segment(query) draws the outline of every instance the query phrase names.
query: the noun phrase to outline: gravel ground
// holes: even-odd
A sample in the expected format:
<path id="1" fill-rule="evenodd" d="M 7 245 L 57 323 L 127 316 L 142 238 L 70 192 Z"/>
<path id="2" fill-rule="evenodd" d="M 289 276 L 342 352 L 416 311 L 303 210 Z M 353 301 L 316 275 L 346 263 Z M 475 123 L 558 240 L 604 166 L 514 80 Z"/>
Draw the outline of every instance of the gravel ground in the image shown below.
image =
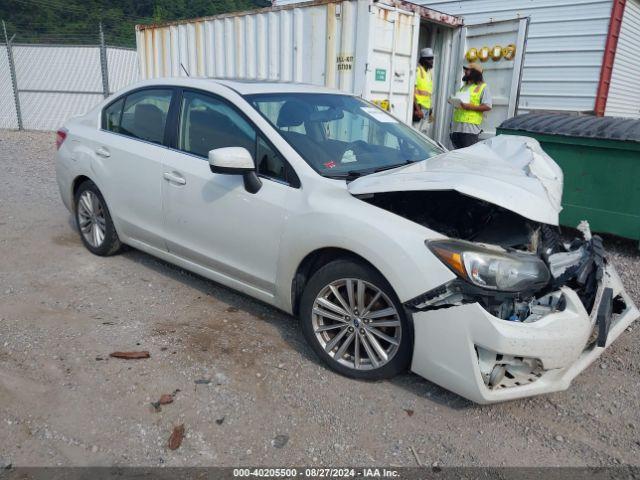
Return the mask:
<path id="1" fill-rule="evenodd" d="M 93 257 L 81 244 L 70 216 L 59 199 L 53 165 L 53 134 L 0 131 L 0 161 L 3 173 L 0 194 L 0 463 L 17 466 L 70 465 L 274 465 L 367 465 L 416 466 L 413 449 L 423 464 L 508 466 L 637 464 L 640 457 L 640 328 L 634 326 L 565 392 L 492 406 L 479 407 L 416 376 L 408 373 L 390 381 L 372 383 L 351 380 L 330 372 L 319 363 L 304 342 L 295 318 L 135 250 L 110 258 Z M 636 302 L 640 302 L 640 258 L 636 242 L 606 238 L 611 257 Z M 108 357 L 115 350 L 149 350 L 151 359 L 125 361 Z M 185 438 L 179 450 L 169 450 L 166 445 L 173 426 L 185 424 Z M 178 389 L 174 402 L 156 412 L 150 403 Z"/>

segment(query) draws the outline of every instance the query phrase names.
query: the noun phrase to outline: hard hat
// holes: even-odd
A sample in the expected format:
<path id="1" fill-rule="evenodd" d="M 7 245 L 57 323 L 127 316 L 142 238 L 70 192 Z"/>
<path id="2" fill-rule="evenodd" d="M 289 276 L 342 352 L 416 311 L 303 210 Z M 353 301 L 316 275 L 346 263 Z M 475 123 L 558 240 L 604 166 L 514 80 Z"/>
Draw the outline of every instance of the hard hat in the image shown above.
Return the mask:
<path id="1" fill-rule="evenodd" d="M 432 58 L 434 57 L 433 50 L 430 48 L 422 48 L 420 52 L 420 58 Z"/>
<path id="2" fill-rule="evenodd" d="M 474 70 L 481 74 L 483 73 L 483 69 L 482 66 L 476 63 L 469 63 L 463 67 L 465 69 Z"/>

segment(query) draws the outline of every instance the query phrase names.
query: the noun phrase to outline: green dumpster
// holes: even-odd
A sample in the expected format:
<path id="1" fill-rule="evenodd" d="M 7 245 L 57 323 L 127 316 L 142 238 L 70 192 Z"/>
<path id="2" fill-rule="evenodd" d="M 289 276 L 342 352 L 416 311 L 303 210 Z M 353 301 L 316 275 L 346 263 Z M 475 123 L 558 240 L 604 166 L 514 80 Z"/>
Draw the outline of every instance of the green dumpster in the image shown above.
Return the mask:
<path id="1" fill-rule="evenodd" d="M 560 224 L 574 227 L 582 220 L 588 220 L 593 231 L 609 233 L 633 239 L 640 240 L 640 120 L 581 115 L 532 113 L 511 118 L 502 123 L 497 130 L 497 134 L 522 135 L 535 138 L 546 152 L 558 163 L 564 173 L 563 209 L 560 216 Z"/>

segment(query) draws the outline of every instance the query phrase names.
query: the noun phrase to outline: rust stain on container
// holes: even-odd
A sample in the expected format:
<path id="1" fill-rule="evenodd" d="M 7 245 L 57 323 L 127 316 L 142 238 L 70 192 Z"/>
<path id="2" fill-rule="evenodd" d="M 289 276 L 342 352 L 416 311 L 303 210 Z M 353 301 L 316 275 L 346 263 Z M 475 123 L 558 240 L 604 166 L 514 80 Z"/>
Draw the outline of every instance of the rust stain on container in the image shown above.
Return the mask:
<path id="1" fill-rule="evenodd" d="M 238 12 L 229 13 L 200 17 L 192 19 L 172 21 L 158 24 L 154 23 L 150 24 L 140 24 L 136 25 L 136 29 L 140 31 L 148 29 L 177 25 L 195 22 L 212 20 L 224 18 L 251 15 L 258 13 L 265 13 L 319 5 L 329 5 L 338 3 L 342 3 L 342 0 L 313 0 L 288 5 L 274 6 Z M 463 18 L 451 15 L 403 0 L 386 0 L 380 3 L 401 8 L 405 10 L 418 13 L 422 18 L 453 27 L 459 26 L 463 25 Z"/>
<path id="2" fill-rule="evenodd" d="M 452 27 L 463 26 L 463 21 L 462 17 L 458 17 L 451 15 L 403 0 L 386 0 L 392 5 L 407 11 L 415 12 L 420 15 L 421 18 Z"/>

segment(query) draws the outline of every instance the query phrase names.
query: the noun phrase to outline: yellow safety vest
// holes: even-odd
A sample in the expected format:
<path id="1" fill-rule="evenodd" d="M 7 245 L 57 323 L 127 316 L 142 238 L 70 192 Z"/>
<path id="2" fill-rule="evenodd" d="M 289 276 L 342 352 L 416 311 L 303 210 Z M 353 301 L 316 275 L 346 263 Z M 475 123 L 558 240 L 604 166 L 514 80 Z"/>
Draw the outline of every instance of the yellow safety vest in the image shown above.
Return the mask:
<path id="1" fill-rule="evenodd" d="M 417 72 L 415 97 L 418 104 L 426 109 L 430 109 L 432 104 L 431 99 L 431 95 L 433 92 L 433 77 L 431 69 L 427 71 L 422 65 L 419 64 Z"/>
<path id="2" fill-rule="evenodd" d="M 479 125 L 483 122 L 483 112 L 461 109 L 463 108 L 455 108 L 453 118 L 454 122 L 463 123 L 467 123 Z M 469 103 L 472 105 L 477 106 L 481 105 L 481 101 L 482 93 L 486 87 L 486 83 L 479 84 L 465 85 L 458 91 L 462 92 L 470 90 L 470 99 Z"/>

